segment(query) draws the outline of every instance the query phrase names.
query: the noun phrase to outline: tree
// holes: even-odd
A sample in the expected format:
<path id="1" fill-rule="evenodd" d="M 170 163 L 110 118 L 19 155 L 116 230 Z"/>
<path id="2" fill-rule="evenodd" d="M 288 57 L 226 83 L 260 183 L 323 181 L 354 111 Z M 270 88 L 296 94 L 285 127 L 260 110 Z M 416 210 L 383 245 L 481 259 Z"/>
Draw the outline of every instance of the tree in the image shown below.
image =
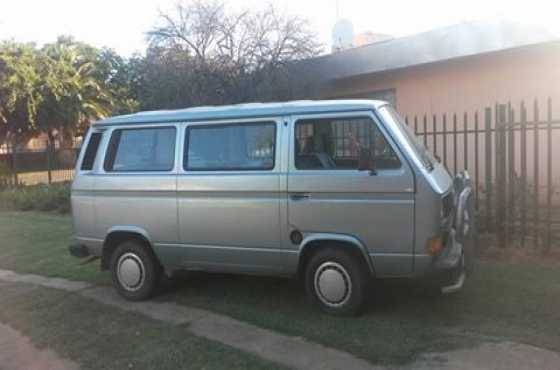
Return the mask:
<path id="1" fill-rule="evenodd" d="M 84 43 L 78 42 L 69 37 L 59 37 L 56 42 L 37 49 L 34 44 L 23 44 L 7 42 L 0 44 L 0 145 L 4 143 L 7 139 L 14 143 L 24 143 L 31 137 L 41 132 L 46 133 L 51 141 L 57 139 L 65 144 L 71 144 L 71 138 L 77 133 L 83 132 L 93 120 L 113 114 L 128 113 L 137 109 L 138 105 L 132 87 L 132 77 L 128 62 L 109 49 L 98 49 Z"/>
<path id="2" fill-rule="evenodd" d="M 42 98 L 37 89 L 40 83 L 40 74 L 37 69 L 38 59 L 34 44 L 19 44 L 12 42 L 5 42 L 0 45 L 0 146 L 8 140 L 15 142 L 33 135 L 39 130 L 36 123 L 37 110 Z"/>
<path id="3" fill-rule="evenodd" d="M 41 51 L 42 62 L 39 67 L 42 81 L 39 87 L 39 93 L 41 97 L 41 101 L 37 111 L 37 125 L 39 129 L 47 134 L 51 142 L 56 138 L 66 143 L 73 137 L 76 130 L 81 126 L 87 126 L 93 120 L 107 116 L 112 111 L 114 103 L 112 95 L 96 77 L 96 65 L 87 54 L 80 51 L 80 47 L 71 43 L 66 39 L 59 39 L 56 43 L 45 45 Z"/>
<path id="4" fill-rule="evenodd" d="M 280 14 L 271 6 L 262 11 L 247 11 L 236 14 L 227 12 L 223 3 L 217 0 L 209 1 L 194 0 L 177 4 L 174 13 L 160 13 L 160 23 L 148 33 L 149 46 L 145 62 L 145 71 L 149 73 L 156 69 L 164 70 L 159 74 L 161 82 L 154 82 L 155 86 L 168 90 L 164 81 L 171 79 L 177 81 L 170 86 L 171 101 L 157 100 L 149 100 L 149 105 L 171 107 L 206 104 L 234 103 L 257 99 L 264 100 L 288 98 L 289 86 L 295 82 L 287 72 L 287 67 L 296 61 L 306 59 L 317 55 L 321 49 L 314 33 L 308 30 L 306 21 L 298 17 L 287 17 Z M 181 82 L 176 80 L 178 74 L 183 77 Z"/>
<path id="5" fill-rule="evenodd" d="M 122 57 L 110 49 L 104 48 L 97 51 L 93 62 L 95 65 L 94 77 L 100 83 L 104 84 L 106 89 L 111 95 L 114 103 L 111 115 L 132 113 L 138 109 L 138 103 L 136 93 L 137 76 L 136 71 L 130 66 L 134 65 L 128 60 Z"/>

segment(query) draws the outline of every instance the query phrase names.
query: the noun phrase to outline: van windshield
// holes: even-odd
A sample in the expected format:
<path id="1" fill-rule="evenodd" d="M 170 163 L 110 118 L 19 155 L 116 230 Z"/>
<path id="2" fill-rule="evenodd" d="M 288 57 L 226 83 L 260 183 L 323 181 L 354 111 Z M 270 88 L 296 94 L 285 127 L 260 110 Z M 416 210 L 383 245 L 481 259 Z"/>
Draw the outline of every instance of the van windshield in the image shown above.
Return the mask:
<path id="1" fill-rule="evenodd" d="M 398 128 L 408 141 L 417 156 L 428 171 L 432 171 L 434 168 L 435 159 L 429 151 L 417 137 L 413 131 L 402 119 L 392 106 L 386 105 L 379 109 L 380 114 L 384 120 L 394 122 Z"/>

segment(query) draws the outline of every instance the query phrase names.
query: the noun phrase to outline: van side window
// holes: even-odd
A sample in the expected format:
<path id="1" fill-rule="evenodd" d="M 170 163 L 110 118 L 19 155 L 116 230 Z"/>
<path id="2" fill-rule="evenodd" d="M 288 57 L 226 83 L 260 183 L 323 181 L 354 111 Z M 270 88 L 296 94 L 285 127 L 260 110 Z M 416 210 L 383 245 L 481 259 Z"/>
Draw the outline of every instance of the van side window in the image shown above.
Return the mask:
<path id="1" fill-rule="evenodd" d="M 104 165 L 105 171 L 120 171 L 124 172 L 137 171 L 168 171 L 172 170 L 174 165 L 175 151 L 176 131 L 175 127 L 158 127 L 156 128 L 120 129 L 113 131 L 108 147 Z"/>
<path id="2" fill-rule="evenodd" d="M 89 141 L 86 148 L 80 169 L 84 171 L 88 171 L 92 170 L 99 146 L 102 136 L 102 132 L 93 132 L 90 137 Z"/>
<path id="3" fill-rule="evenodd" d="M 205 126 L 196 126 L 188 127 L 186 134 L 186 148 L 184 162 L 184 170 L 270 170 L 274 168 L 275 157 L 276 123 L 272 122 L 266 123 L 246 123 Z"/>
<path id="4" fill-rule="evenodd" d="M 368 151 L 377 169 L 395 169 L 400 168 L 401 164 L 396 154 L 372 119 L 368 117 L 349 117 L 347 118 L 326 118 L 297 120 L 295 127 L 295 165 L 297 169 L 306 170 L 347 170 L 358 169 L 359 156 L 361 152 Z"/>

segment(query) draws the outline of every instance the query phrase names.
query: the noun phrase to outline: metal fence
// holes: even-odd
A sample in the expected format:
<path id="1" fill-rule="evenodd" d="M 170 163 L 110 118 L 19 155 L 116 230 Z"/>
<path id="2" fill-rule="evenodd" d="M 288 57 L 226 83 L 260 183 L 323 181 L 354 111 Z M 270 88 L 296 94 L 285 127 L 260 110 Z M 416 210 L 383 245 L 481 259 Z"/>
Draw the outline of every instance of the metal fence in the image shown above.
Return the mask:
<path id="1" fill-rule="evenodd" d="M 17 185 L 34 185 L 42 183 L 48 184 L 56 182 L 70 181 L 73 178 L 74 166 L 79 149 L 74 146 L 70 148 L 62 148 L 58 146 L 49 145 L 45 143 L 40 149 L 17 148 L 7 145 L 0 147 L 0 188 Z"/>
<path id="2" fill-rule="evenodd" d="M 516 106 L 497 103 L 478 112 L 455 114 L 409 116 L 404 119 L 428 147 L 453 174 L 467 168 L 475 184 L 475 200 L 481 227 L 487 231 L 496 233 L 499 247 L 508 246 L 542 248 L 545 252 L 560 245 L 560 166 L 554 163 L 554 158 L 560 158 L 560 120 L 552 117 L 552 100 L 547 99 L 544 115 L 538 101 L 534 101 L 529 107 L 523 102 Z"/>

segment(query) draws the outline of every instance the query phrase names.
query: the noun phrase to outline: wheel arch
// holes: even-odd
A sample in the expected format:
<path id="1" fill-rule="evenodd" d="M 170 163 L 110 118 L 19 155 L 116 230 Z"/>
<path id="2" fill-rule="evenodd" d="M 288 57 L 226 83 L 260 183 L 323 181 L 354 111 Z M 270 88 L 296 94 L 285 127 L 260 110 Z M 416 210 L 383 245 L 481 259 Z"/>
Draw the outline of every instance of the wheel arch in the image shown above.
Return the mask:
<path id="1" fill-rule="evenodd" d="M 137 240 L 143 244 L 155 255 L 152 247 L 152 243 L 148 233 L 142 228 L 135 226 L 124 226 L 112 226 L 107 232 L 103 244 L 101 256 L 101 269 L 105 270 L 109 269 L 110 262 L 112 254 L 119 244 L 126 240 Z"/>
<path id="2" fill-rule="evenodd" d="M 301 243 L 298 261 L 298 273 L 302 272 L 306 264 L 315 251 L 322 248 L 331 247 L 344 248 L 354 253 L 361 258 L 366 264 L 371 275 L 375 277 L 375 270 L 373 262 L 364 244 L 357 238 L 350 235 L 327 233 L 317 233 L 305 236 Z"/>

